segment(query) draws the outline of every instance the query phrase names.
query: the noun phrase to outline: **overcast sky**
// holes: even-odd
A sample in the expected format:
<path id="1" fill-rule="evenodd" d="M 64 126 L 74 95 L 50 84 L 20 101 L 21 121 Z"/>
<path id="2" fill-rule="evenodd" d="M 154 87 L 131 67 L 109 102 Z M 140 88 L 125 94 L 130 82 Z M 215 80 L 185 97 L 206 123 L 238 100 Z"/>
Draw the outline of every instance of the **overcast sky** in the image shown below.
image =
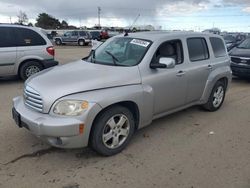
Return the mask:
<path id="1" fill-rule="evenodd" d="M 69 23 L 78 26 L 86 26 L 91 27 L 98 23 L 97 16 L 97 6 L 101 7 L 101 25 L 110 26 L 128 26 L 132 24 L 137 16 L 140 15 L 139 19 L 137 20 L 136 25 L 152 25 L 156 28 L 160 28 L 167 30 L 171 29 L 182 30 L 192 30 L 201 31 L 208 28 L 217 27 L 224 31 L 241 31 L 250 32 L 250 0 L 91 0 L 89 1 L 69 0 L 0 0 L 0 22 L 9 23 L 11 19 L 13 23 L 17 20 L 16 16 L 20 10 L 24 11 L 28 15 L 29 21 L 35 23 L 36 16 L 40 13 L 45 12 L 61 20 L 65 20 Z"/>

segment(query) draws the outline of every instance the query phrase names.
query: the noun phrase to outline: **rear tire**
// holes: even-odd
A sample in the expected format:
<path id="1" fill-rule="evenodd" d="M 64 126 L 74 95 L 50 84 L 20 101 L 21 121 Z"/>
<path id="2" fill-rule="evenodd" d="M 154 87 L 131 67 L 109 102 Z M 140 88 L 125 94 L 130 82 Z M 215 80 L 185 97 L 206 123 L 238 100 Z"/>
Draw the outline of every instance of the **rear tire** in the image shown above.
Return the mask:
<path id="1" fill-rule="evenodd" d="M 209 99 L 207 103 L 203 105 L 203 108 L 208 111 L 213 112 L 218 110 L 222 105 L 224 101 L 225 97 L 226 89 L 226 87 L 224 83 L 225 82 L 219 81 L 214 85 L 214 87 L 210 95 Z"/>
<path id="2" fill-rule="evenodd" d="M 120 152 L 127 146 L 133 135 L 135 130 L 135 121 L 132 113 L 126 108 L 122 106 L 114 106 L 109 108 L 100 114 L 95 121 L 94 125 L 93 125 L 91 134 L 90 139 L 90 144 L 93 150 L 100 154 L 105 156 L 109 156 L 114 155 Z"/>
<path id="3" fill-rule="evenodd" d="M 29 62 L 25 62 L 20 68 L 19 75 L 22 80 L 26 80 L 29 77 L 36 73 L 41 71 L 42 69 L 43 71 L 43 67 L 39 62 L 33 61 L 27 61 Z"/>

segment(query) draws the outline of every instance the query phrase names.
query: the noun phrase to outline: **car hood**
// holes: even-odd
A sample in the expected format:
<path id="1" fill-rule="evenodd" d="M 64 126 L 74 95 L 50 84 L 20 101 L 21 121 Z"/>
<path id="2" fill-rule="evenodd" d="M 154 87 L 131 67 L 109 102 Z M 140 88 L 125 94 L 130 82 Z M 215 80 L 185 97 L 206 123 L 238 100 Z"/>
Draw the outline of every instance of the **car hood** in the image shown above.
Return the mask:
<path id="1" fill-rule="evenodd" d="M 230 52 L 230 54 L 228 55 L 232 56 L 243 57 L 250 58 L 250 49 L 235 48 Z"/>
<path id="2" fill-rule="evenodd" d="M 91 63 L 80 60 L 75 62 L 60 66 L 53 67 L 49 71 L 47 70 L 41 72 L 27 80 L 26 85 L 32 88 L 40 94 L 43 100 L 44 109 L 43 107 L 44 114 L 48 112 L 52 104 L 58 99 L 64 96 L 76 93 L 94 90 L 115 87 L 128 85 L 139 84 L 141 83 L 141 80 L 139 71 L 138 66 L 130 67 L 112 66 L 96 64 Z"/>

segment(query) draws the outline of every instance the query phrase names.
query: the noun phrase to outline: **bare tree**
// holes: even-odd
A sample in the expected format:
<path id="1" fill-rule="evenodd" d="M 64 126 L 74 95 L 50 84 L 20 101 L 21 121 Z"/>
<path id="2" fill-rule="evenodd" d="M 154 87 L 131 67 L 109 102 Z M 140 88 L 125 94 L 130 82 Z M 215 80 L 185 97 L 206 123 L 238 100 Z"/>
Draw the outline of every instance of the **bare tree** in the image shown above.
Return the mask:
<path id="1" fill-rule="evenodd" d="M 28 23 L 28 18 L 26 13 L 22 11 L 19 11 L 18 16 L 17 14 L 18 20 L 18 24 L 25 25 L 23 24 Z"/>

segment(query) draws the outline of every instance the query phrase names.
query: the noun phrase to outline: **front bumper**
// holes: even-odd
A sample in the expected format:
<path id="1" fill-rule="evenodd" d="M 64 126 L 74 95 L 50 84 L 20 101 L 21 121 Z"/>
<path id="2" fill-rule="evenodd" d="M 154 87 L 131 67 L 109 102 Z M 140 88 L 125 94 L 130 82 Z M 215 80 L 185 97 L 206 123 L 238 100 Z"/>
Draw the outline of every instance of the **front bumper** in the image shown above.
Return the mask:
<path id="1" fill-rule="evenodd" d="M 250 77 L 250 65 L 244 64 L 239 64 L 232 62 L 231 64 L 232 74 L 236 76 L 246 77 Z"/>
<path id="2" fill-rule="evenodd" d="M 95 116 L 100 110 L 100 105 L 94 104 L 90 110 L 86 111 L 83 116 L 79 117 L 65 117 L 55 116 L 48 114 L 43 114 L 35 111 L 31 109 L 25 105 L 22 97 L 17 97 L 13 99 L 14 106 L 12 110 L 17 112 L 20 116 L 20 121 L 19 125 L 26 128 L 35 135 L 46 142 L 53 146 L 61 148 L 79 148 L 84 147 L 88 145 L 88 141 L 91 128 Z M 84 124 L 84 129 L 83 133 L 80 133 L 80 125 Z"/>
<path id="3" fill-rule="evenodd" d="M 48 68 L 55 66 L 59 64 L 58 61 L 56 61 L 52 59 L 50 60 L 44 60 L 41 62 L 43 66 L 45 69 Z"/>

